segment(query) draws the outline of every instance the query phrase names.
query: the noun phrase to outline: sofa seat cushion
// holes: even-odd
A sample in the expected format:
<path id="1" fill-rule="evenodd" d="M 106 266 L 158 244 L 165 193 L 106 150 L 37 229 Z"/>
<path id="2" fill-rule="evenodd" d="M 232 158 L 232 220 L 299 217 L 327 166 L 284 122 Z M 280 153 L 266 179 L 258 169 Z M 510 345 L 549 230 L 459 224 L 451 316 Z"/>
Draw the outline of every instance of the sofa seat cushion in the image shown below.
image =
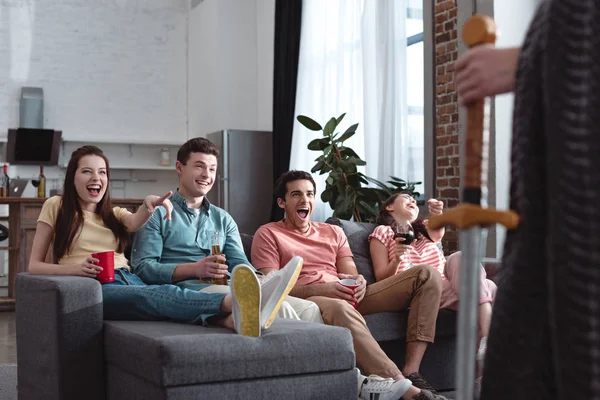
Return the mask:
<path id="1" fill-rule="evenodd" d="M 224 328 L 201 326 L 168 322 L 106 321 L 104 331 L 105 355 L 107 363 L 163 387 L 215 382 L 348 370 L 354 368 L 355 360 L 351 335 L 347 329 L 297 321 L 277 319 L 268 330 L 263 330 L 261 338 L 244 337 Z"/>
<path id="2" fill-rule="evenodd" d="M 394 340 L 405 340 L 407 327 L 408 311 L 401 312 L 384 312 L 365 316 L 365 320 L 374 337 L 378 342 Z M 440 339 L 446 337 L 453 338 L 456 334 L 456 312 L 443 309 L 439 311 L 436 323 L 436 339 Z"/>

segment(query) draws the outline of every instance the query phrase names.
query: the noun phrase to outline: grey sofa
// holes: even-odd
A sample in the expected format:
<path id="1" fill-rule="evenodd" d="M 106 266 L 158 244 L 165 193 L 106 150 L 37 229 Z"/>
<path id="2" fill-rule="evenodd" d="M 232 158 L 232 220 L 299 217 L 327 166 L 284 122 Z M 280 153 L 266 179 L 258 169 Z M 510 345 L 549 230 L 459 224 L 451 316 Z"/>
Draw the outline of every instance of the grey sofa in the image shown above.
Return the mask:
<path id="1" fill-rule="evenodd" d="M 16 316 L 19 400 L 75 400 L 250 399 L 356 399 L 355 357 L 348 329 L 294 321 L 277 319 L 261 338 L 243 337 L 223 328 L 207 327 L 170 322 L 103 321 L 101 285 L 94 279 L 76 277 L 37 276 L 20 273 L 16 279 Z"/>
<path id="2" fill-rule="evenodd" d="M 421 365 L 420 371 L 437 390 L 444 392 L 454 390 L 454 378 L 456 347 L 456 313 L 448 310 L 440 310 L 437 321 L 435 342 L 429 345 Z M 365 317 L 368 326 L 374 337 L 389 357 L 400 367 L 404 364 L 406 346 L 405 337 L 407 322 L 408 312 L 387 312 L 370 315 Z M 325 222 L 342 227 L 347 237 L 355 260 L 358 271 L 366 278 L 368 284 L 375 282 L 373 268 L 369 250 L 368 237 L 375 228 L 375 224 L 348 221 L 335 218 L 330 218 Z M 251 253 L 252 235 L 242 234 L 242 240 L 245 252 L 250 260 Z M 497 263 L 491 262 L 485 265 L 488 275 L 491 280 L 495 275 Z"/>

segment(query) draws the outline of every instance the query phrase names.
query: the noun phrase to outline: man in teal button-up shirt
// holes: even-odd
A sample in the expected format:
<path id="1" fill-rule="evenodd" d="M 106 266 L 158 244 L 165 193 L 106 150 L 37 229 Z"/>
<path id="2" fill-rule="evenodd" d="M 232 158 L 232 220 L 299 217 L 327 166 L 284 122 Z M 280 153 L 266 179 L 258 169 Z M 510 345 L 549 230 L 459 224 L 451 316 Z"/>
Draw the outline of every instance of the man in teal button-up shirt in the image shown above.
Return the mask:
<path id="1" fill-rule="evenodd" d="M 204 198 L 199 208 L 190 208 L 178 189 L 170 198 L 173 205 L 173 210 L 170 221 L 164 219 L 164 212 L 157 210 L 143 229 L 139 230 L 135 236 L 131 260 L 135 272 L 146 282 L 150 284 L 177 283 L 188 288 L 198 289 L 206 285 L 197 286 L 198 279 L 202 277 L 222 277 L 216 272 L 224 270 L 223 266 L 213 262 L 217 259 L 226 261 L 229 272 L 238 264 L 250 264 L 244 252 L 237 226 L 230 215 L 225 211 L 211 204 Z M 218 232 L 220 248 L 225 257 L 211 257 L 212 234 Z M 173 278 L 177 269 L 187 269 L 190 273 L 178 273 L 183 280 L 175 282 Z M 194 282 L 185 282 L 191 278 Z"/>
<path id="2" fill-rule="evenodd" d="M 251 265 L 245 255 L 236 223 L 226 211 L 211 204 L 205 197 L 215 183 L 218 151 L 212 143 L 205 139 L 193 139 L 184 144 L 178 153 L 176 167 L 179 178 L 179 188 L 170 198 L 173 205 L 171 220 L 166 220 L 164 210 L 158 208 L 145 226 L 135 234 L 131 258 L 131 262 L 135 273 L 149 284 L 175 283 L 182 287 L 199 290 L 209 285 L 197 282 L 203 278 L 221 278 L 236 265 L 241 264 Z M 217 231 L 222 255 L 218 256 L 211 256 L 212 235 Z M 220 264 L 215 261 L 223 261 L 227 264 Z"/>
<path id="3" fill-rule="evenodd" d="M 179 178 L 179 189 L 170 197 L 173 207 L 170 220 L 166 220 L 164 210 L 160 208 L 156 210 L 145 226 L 137 231 L 134 237 L 131 259 L 133 270 L 143 281 L 149 284 L 173 283 L 183 288 L 207 291 L 229 291 L 227 286 L 200 283 L 199 278 L 222 278 L 238 264 L 250 265 L 245 255 L 236 223 L 226 211 L 210 204 L 206 198 L 215 181 L 219 153 L 214 144 L 203 138 L 196 138 L 188 141 L 178 150 L 176 168 Z M 288 297 L 281 307 L 279 315 L 288 318 L 307 320 L 313 322 L 322 322 L 320 310 L 316 304 L 306 300 Z M 222 255 L 211 256 L 212 235 L 217 231 Z M 227 264 L 216 263 L 221 260 Z"/>

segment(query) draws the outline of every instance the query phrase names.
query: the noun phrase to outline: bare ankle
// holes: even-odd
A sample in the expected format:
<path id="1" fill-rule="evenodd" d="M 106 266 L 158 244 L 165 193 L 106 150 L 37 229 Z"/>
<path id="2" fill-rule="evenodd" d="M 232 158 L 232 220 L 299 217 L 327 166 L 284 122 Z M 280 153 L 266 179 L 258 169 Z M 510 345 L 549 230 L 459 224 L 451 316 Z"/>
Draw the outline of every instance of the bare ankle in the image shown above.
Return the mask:
<path id="1" fill-rule="evenodd" d="M 214 325 L 215 325 L 235 330 L 233 322 L 233 319 L 231 314 L 227 315 L 229 316 L 223 317 L 212 317 L 208 320 L 209 324 Z"/>

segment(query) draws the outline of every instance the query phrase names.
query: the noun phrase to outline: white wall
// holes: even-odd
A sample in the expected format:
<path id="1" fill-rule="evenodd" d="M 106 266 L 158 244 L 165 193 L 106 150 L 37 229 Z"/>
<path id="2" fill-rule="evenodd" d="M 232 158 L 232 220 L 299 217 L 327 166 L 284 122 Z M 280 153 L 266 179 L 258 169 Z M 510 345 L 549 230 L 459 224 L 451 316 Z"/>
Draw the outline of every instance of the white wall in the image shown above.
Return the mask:
<path id="1" fill-rule="evenodd" d="M 204 136 L 208 133 L 226 128 L 272 130 L 273 41 L 275 0 L 204 0 L 190 11 L 189 28 L 188 68 L 189 72 L 189 137 Z"/>
<path id="2" fill-rule="evenodd" d="M 187 81 L 186 77 L 188 0 L 29 0 L 29 1 L 0 1 L 0 123 L 0 135 L 5 136 L 6 129 L 18 127 L 18 104 L 21 86 L 43 87 L 45 104 L 44 123 L 46 128 L 61 129 L 65 138 L 100 138 L 121 141 L 125 138 L 134 138 L 175 136 L 183 140 L 187 137 Z"/>
<path id="3" fill-rule="evenodd" d="M 510 168 L 510 157 L 512 134 L 512 122 L 514 97 L 512 93 L 495 97 L 495 147 L 496 209 L 508 209 L 509 203 Z M 495 0 L 493 8 L 494 18 L 500 32 L 496 47 L 509 47 L 520 46 L 523 42 L 531 20 L 541 0 Z M 505 230 L 499 227 L 497 231 L 496 242 L 496 256 L 500 258 L 504 246 Z"/>
<path id="4" fill-rule="evenodd" d="M 44 91 L 44 127 L 63 130 L 63 139 L 72 140 L 113 142 L 142 141 L 169 141 L 182 144 L 187 138 L 187 45 L 189 0 L 29 0 L 25 1 L 0 1 L 0 137 L 6 137 L 7 129 L 19 127 L 19 105 L 21 86 L 41 87 Z M 113 171 L 113 175 L 123 180 L 115 194 L 119 197 L 141 198 L 154 189 L 160 191 L 175 186 L 172 174 L 154 171 L 151 184 L 138 177 L 146 172 Z M 9 176 L 29 179 L 38 176 L 38 167 L 9 166 Z M 46 168 L 49 189 L 58 189 L 62 184 L 64 168 Z M 132 164 L 148 164 L 147 160 L 133 158 Z M 107 153 L 113 164 L 123 161 Z M 107 145 L 98 145 L 106 150 Z M 122 150 L 128 153 L 127 145 Z"/>

